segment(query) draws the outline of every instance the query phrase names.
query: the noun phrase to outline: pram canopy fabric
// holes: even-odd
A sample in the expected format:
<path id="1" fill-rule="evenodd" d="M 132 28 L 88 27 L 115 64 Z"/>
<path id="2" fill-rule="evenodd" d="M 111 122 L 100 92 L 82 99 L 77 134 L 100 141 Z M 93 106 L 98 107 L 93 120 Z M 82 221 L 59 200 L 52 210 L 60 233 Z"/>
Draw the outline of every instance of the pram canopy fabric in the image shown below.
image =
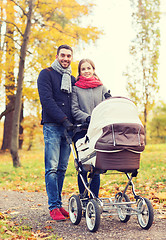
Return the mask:
<path id="1" fill-rule="evenodd" d="M 144 150 L 145 146 L 144 139 L 144 129 L 141 121 L 140 121 L 136 106 L 131 100 L 123 97 L 112 97 L 100 103 L 92 112 L 90 124 L 88 129 L 87 134 L 84 138 L 79 140 L 76 144 L 79 156 L 79 160 L 84 164 L 91 164 L 95 167 L 107 170 L 111 169 L 114 170 L 130 170 L 139 168 L 140 153 Z"/>

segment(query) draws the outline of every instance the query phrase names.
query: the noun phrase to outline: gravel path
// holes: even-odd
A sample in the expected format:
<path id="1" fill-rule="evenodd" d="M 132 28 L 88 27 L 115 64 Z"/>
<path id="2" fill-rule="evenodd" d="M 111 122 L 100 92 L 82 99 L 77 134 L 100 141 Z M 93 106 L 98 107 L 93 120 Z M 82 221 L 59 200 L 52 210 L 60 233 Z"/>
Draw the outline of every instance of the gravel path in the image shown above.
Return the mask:
<path id="1" fill-rule="evenodd" d="M 45 193 L 31 192 L 2 191 L 0 191 L 0 212 L 10 215 L 11 219 L 12 220 L 18 223 L 29 226 L 31 227 L 33 232 L 39 230 L 42 232 L 48 232 L 49 225 L 50 226 L 52 234 L 56 234 L 60 237 L 65 240 L 70 239 L 74 240 L 91 239 L 96 240 L 100 239 L 105 240 L 114 239 L 123 240 L 166 240 L 166 219 L 162 219 L 161 216 L 162 214 L 155 211 L 155 216 L 153 224 L 149 230 L 143 230 L 139 225 L 135 216 L 131 216 L 130 220 L 126 223 L 121 223 L 117 216 L 110 217 L 102 216 L 101 214 L 101 221 L 100 226 L 97 232 L 93 233 L 89 232 L 86 225 L 85 218 L 82 218 L 80 224 L 76 226 L 71 223 L 69 219 L 64 222 L 59 222 L 53 221 L 49 215 L 48 207 L 47 202 L 47 197 Z M 63 196 L 64 205 L 67 209 L 68 200 L 69 196 Z"/>

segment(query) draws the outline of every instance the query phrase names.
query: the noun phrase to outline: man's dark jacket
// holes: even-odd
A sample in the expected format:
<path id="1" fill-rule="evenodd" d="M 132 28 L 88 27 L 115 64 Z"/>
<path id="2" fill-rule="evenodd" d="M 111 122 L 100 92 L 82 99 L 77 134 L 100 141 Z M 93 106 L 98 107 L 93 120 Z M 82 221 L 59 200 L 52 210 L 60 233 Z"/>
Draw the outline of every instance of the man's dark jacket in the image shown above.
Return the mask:
<path id="1" fill-rule="evenodd" d="M 69 121 L 73 122 L 73 120 L 71 112 L 71 94 L 69 93 L 63 92 L 60 90 L 62 78 L 62 75 L 56 71 L 51 67 L 49 68 L 43 69 L 40 73 L 37 82 L 39 95 L 42 107 L 42 119 L 41 124 L 48 123 L 53 123 L 62 124 L 65 119 L 68 117 Z M 71 78 L 72 85 L 74 85 L 75 81 L 75 79 L 72 75 Z"/>

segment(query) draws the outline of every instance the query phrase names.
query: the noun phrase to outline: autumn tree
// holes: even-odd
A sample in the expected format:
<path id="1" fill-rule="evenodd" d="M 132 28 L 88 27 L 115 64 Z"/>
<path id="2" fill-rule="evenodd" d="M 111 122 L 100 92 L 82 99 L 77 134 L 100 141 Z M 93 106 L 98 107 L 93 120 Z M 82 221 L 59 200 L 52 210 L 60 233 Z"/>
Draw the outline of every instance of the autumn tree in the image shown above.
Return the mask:
<path id="1" fill-rule="evenodd" d="M 15 62 L 14 57 L 15 59 L 15 48 L 14 41 L 12 40 L 14 37 L 14 28 L 13 24 L 7 24 L 6 27 L 5 37 L 4 41 L 5 49 L 4 55 L 5 59 L 5 64 L 3 64 L 3 70 L 5 74 L 5 82 L 4 86 L 5 86 L 6 105 L 6 109 L 8 113 L 5 117 L 4 126 L 4 133 L 3 137 L 2 150 L 6 149 L 10 149 L 11 137 L 12 126 L 13 112 L 14 98 L 15 98 L 14 94 L 15 86 L 15 81 L 14 74 Z M 15 16 L 14 15 L 14 4 L 11 4 L 11 7 L 7 9 L 6 14 L 6 18 L 7 22 L 15 21 L 14 20 Z M 6 4 L 9 4 L 9 0 L 7 0 Z"/>
<path id="2" fill-rule="evenodd" d="M 32 149 L 32 148 L 36 146 L 40 146 L 43 141 L 42 134 L 41 136 L 42 128 L 39 122 L 39 118 L 38 117 L 31 114 L 29 114 L 29 115 L 25 117 L 23 122 L 24 134 L 26 136 L 24 144 L 25 144 L 26 148 L 28 151 Z"/>
<path id="3" fill-rule="evenodd" d="M 3 1 L 3 5 L 1 5 L 1 8 L 5 9 L 6 22 L 7 24 L 2 26 L 2 21 L 0 28 L 2 33 L 2 28 L 3 26 L 4 36 L 4 41 L 1 46 L 1 53 L 3 53 L 3 58 L 1 58 L 1 81 L 2 79 L 2 71 L 4 75 L 5 99 L 6 109 L 0 115 L 0 119 L 4 116 L 5 118 L 4 123 L 3 140 L 1 149 L 3 150 L 10 149 L 12 132 L 12 126 L 13 116 L 15 97 L 15 79 L 14 72 L 16 67 L 15 63 L 16 51 L 17 51 L 14 40 L 15 28 L 15 10 L 14 8 L 15 4 L 9 0 L 5 1 Z M 22 132 L 23 134 L 23 129 L 20 123 L 19 125 L 19 137 Z M 21 149 L 22 143 L 22 138 L 20 137 L 19 140 L 19 146 Z M 20 118 L 20 122 L 22 121 L 23 117 L 23 109 L 22 109 Z M 10 4 L 10 7 L 6 7 L 9 6 Z M 2 37 L 1 40 L 2 42 Z M 23 108 L 23 103 L 22 106 Z"/>
<path id="4" fill-rule="evenodd" d="M 151 121 L 150 122 L 150 136 L 153 140 L 154 138 L 155 143 L 158 142 L 166 142 L 166 103 L 162 102 L 161 101 L 158 105 L 153 108 L 152 117 Z"/>
<path id="5" fill-rule="evenodd" d="M 0 36 L 1 36 L 2 36 L 2 27 L 3 23 L 2 25 L 3 13 L 3 4 L 1 0 L 0 2 Z M 2 64 L 3 52 L 3 42 L 1 37 L 0 37 L 0 63 Z M 0 72 L 0 83 L 1 85 L 2 75 L 2 69 Z"/>
<path id="6" fill-rule="evenodd" d="M 136 34 L 135 38 L 132 42 L 130 48 L 130 52 L 132 60 L 130 66 L 129 65 L 127 71 L 125 74 L 127 78 L 127 90 L 131 99 L 136 103 L 139 108 L 143 113 L 144 117 L 144 121 L 145 135 L 146 133 L 146 127 L 147 123 L 148 113 L 154 104 L 155 100 L 155 96 L 159 88 L 157 82 L 158 72 L 159 58 L 160 36 L 159 24 L 160 16 L 160 0 L 131 0 L 131 5 L 133 13 L 132 15 L 133 21 L 133 26 L 135 30 Z"/>
<path id="7" fill-rule="evenodd" d="M 6 25 L 10 24 L 14 26 L 14 38 L 12 38 L 15 43 L 15 60 L 17 61 L 15 64 L 15 69 L 17 69 L 19 59 L 18 77 L 17 78 L 16 93 L 14 109 L 14 114 L 11 147 L 11 152 L 14 166 L 20 166 L 18 151 L 18 132 L 20 115 L 22 98 L 22 88 L 26 89 L 30 84 L 34 89 L 36 78 L 41 68 L 48 66 L 55 60 L 56 49 L 60 44 L 67 43 L 73 47 L 79 43 L 79 41 L 83 41 L 87 43 L 90 41 L 95 41 L 100 33 L 97 28 L 90 26 L 80 26 L 82 16 L 88 15 L 93 5 L 88 3 L 83 5 L 75 0 L 46 0 L 48 1 L 40 0 L 36 1 L 28 0 L 30 1 L 20 0 L 9 0 L 9 4 L 5 7 L 10 8 L 12 3 L 14 3 L 15 17 L 15 21 L 8 22 L 4 16 L 3 21 Z M 33 100 L 36 102 L 37 98 Z"/>
<path id="8" fill-rule="evenodd" d="M 22 91 L 23 85 L 24 71 L 25 61 L 28 44 L 30 33 L 31 26 L 32 22 L 32 17 L 34 5 L 34 0 L 29 0 L 28 4 L 28 8 L 27 15 L 26 13 L 27 19 L 25 29 L 23 36 L 20 52 L 19 69 L 18 74 L 17 85 L 17 89 L 16 93 L 15 102 L 14 112 L 12 126 L 12 133 L 11 146 L 10 150 L 12 157 L 13 161 L 13 165 L 14 167 L 18 167 L 21 166 L 21 165 L 18 153 L 18 149 L 19 143 L 18 144 L 19 130 L 19 126 L 21 109 L 22 99 Z"/>

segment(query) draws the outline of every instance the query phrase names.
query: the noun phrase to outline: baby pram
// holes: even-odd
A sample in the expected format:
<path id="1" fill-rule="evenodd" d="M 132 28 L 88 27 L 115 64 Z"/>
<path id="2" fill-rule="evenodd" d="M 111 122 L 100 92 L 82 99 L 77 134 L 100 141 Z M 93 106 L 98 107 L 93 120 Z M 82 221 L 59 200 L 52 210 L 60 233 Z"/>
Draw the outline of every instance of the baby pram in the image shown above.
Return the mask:
<path id="1" fill-rule="evenodd" d="M 75 166 L 85 187 L 85 192 L 81 195 L 72 195 L 69 200 L 69 213 L 71 222 L 76 225 L 79 224 L 83 215 L 86 217 L 86 223 L 89 231 L 94 232 L 98 230 L 100 223 L 100 215 L 118 215 L 121 222 L 127 222 L 130 218 L 131 215 L 137 215 L 139 225 L 144 229 L 149 229 L 153 222 L 153 208 L 150 201 L 146 198 L 137 195 L 135 191 L 132 179 L 137 176 L 140 162 L 140 155 L 144 148 L 144 128 L 139 118 L 135 104 L 129 99 L 121 97 L 111 97 L 101 103 L 93 110 L 89 127 L 85 137 L 77 141 L 76 145 L 78 153 L 78 159 L 76 156 L 70 138 L 69 142 L 74 156 Z M 114 198 L 97 198 L 90 189 L 90 184 L 93 178 L 94 174 L 98 173 L 102 174 L 109 170 L 116 170 L 125 173 L 128 179 L 127 184 L 123 192 L 117 193 Z M 126 193 L 129 186 L 131 186 L 132 194 L 133 192 L 134 201 L 130 201 L 130 200 Z M 84 168 L 89 174 L 89 181 L 86 183 L 81 173 Z M 87 193 L 89 194 L 87 198 Z"/>

